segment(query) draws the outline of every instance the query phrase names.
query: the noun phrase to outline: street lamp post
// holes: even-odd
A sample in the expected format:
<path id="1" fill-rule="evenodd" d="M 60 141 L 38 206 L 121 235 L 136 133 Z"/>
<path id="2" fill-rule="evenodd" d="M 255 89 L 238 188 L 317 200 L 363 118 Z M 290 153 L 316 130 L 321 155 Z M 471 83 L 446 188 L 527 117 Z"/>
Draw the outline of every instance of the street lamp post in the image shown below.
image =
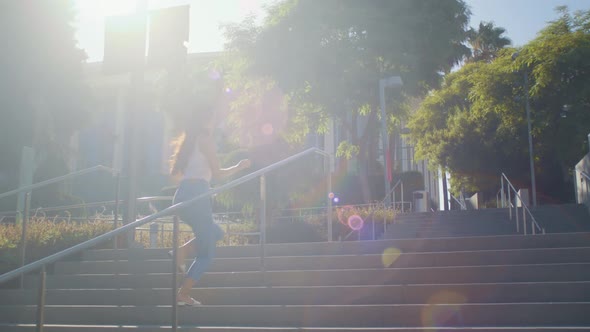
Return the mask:
<path id="1" fill-rule="evenodd" d="M 534 156 L 532 140 L 531 127 L 530 111 L 529 94 L 529 84 L 528 73 L 525 69 L 524 74 L 524 87 L 525 103 L 527 123 L 528 140 L 529 148 L 529 161 L 531 182 L 532 198 L 532 203 L 535 208 L 537 206 L 536 191 L 536 183 L 534 167 Z M 511 56 L 514 61 L 519 55 L 518 51 Z"/>
<path id="2" fill-rule="evenodd" d="M 391 203 L 390 194 L 390 182 L 388 176 L 387 157 L 387 153 L 389 150 L 389 138 L 387 130 L 387 120 L 385 108 L 385 88 L 390 87 L 397 86 L 401 86 L 403 83 L 399 76 L 394 76 L 386 78 L 379 80 L 379 93 L 381 113 L 382 146 L 384 166 L 384 174 L 385 192 L 386 196 L 385 199 L 388 203 Z"/>

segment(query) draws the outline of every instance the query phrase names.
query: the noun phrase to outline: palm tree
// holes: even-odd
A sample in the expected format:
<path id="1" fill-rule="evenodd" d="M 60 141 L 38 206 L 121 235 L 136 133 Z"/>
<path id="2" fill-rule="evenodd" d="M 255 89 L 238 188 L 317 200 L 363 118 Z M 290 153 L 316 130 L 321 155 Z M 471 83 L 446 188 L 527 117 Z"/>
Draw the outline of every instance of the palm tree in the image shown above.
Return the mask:
<path id="1" fill-rule="evenodd" d="M 476 30 L 472 28 L 467 31 L 467 39 L 472 51 L 466 60 L 469 62 L 484 61 L 491 62 L 496 56 L 498 51 L 502 49 L 502 48 L 511 44 L 511 40 L 509 38 L 502 36 L 507 30 L 503 28 L 494 26 L 494 22 L 482 22 L 479 23 L 479 28 Z"/>

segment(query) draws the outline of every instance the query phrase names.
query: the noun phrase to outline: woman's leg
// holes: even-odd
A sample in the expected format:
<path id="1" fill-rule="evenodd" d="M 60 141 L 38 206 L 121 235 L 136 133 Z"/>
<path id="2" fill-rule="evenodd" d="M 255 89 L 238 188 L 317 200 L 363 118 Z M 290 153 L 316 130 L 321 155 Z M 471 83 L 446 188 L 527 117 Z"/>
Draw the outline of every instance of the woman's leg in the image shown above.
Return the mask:
<path id="1" fill-rule="evenodd" d="M 197 225 L 196 233 L 199 234 L 199 238 L 196 242 L 197 252 L 197 256 L 190 267 L 178 293 L 178 300 L 184 302 L 190 302 L 190 291 L 201 277 L 208 269 L 212 262 L 214 257 L 216 246 L 216 242 L 223 237 L 223 232 L 218 225 L 214 224 L 212 218 L 207 222 Z"/>
<path id="2" fill-rule="evenodd" d="M 178 204 L 195 196 L 202 190 L 200 187 L 190 183 L 185 182 L 181 182 L 173 198 L 173 204 Z M 196 250 L 196 239 L 193 237 L 192 239 L 177 248 L 177 259 L 176 264 L 179 268 L 185 266 L 185 260 L 189 257 L 194 257 Z M 190 207 L 178 213 L 178 217 L 184 222 L 190 225 L 189 220 L 194 222 L 195 214 L 192 207 Z M 185 273 L 186 268 L 181 268 Z M 172 252 L 169 253 L 172 257 Z"/>
<path id="3" fill-rule="evenodd" d="M 196 246 L 196 238 L 193 238 L 184 244 L 178 247 L 177 256 L 177 266 L 181 266 L 185 264 L 185 261 L 187 257 L 193 257 L 195 256 L 197 247 Z"/>

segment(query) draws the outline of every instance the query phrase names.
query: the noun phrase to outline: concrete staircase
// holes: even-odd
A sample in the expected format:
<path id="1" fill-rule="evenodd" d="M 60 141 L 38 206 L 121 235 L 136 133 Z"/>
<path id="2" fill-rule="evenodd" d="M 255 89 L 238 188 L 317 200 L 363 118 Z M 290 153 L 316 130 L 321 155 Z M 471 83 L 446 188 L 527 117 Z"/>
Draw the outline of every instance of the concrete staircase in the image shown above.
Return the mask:
<path id="1" fill-rule="evenodd" d="M 520 331 L 590 331 L 590 232 L 579 232 L 532 236 L 510 235 L 472 236 L 323 243 L 267 245 L 266 273 L 261 271 L 258 246 L 221 247 L 211 272 L 206 274 L 192 294 L 205 305 L 195 308 L 179 308 L 180 331 L 220 332 L 255 331 L 279 332 L 292 331 L 454 331 Z M 172 292 L 172 264 L 164 249 L 132 249 L 128 250 L 93 250 L 85 252 L 80 260 L 57 263 L 47 279 L 46 332 L 88 331 L 93 332 L 158 332 L 170 330 Z M 38 276 L 26 276 L 24 290 L 0 290 L 0 332 L 35 332 L 36 305 Z"/>
<path id="2" fill-rule="evenodd" d="M 421 238 L 451 237 L 464 236 L 509 235 L 516 233 L 515 219 L 509 220 L 509 209 L 481 209 L 483 210 L 451 211 L 440 211 L 423 213 L 403 214 L 396 217 L 395 223 L 388 225 L 386 230 L 379 238 L 386 239 Z M 531 210 L 538 223 L 545 228 L 547 233 L 574 232 L 590 232 L 590 216 L 586 207 L 578 204 L 567 204 L 563 205 L 550 205 L 537 207 Z M 522 210 L 519 210 L 520 229 L 522 233 Z M 527 227 L 529 234 L 531 231 L 530 221 Z M 527 220 L 531 221 L 528 215 Z"/>

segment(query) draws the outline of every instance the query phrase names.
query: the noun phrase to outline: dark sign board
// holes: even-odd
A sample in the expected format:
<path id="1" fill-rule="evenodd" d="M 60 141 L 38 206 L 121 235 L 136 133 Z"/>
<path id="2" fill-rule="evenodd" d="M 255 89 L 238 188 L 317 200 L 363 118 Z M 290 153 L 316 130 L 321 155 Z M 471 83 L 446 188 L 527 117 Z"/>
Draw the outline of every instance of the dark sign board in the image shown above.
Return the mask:
<path id="1" fill-rule="evenodd" d="M 104 47 L 103 70 L 106 74 L 119 74 L 134 71 L 142 68 L 145 62 L 146 19 L 144 15 L 133 15 L 113 16 L 105 18 L 105 36 Z"/>
<path id="2" fill-rule="evenodd" d="M 184 44 L 189 40 L 189 15 L 190 5 L 179 6 L 157 10 L 150 13 L 150 18 L 148 60 L 148 65 L 158 67 L 169 67 L 173 65 L 183 64 L 186 60 L 187 49 Z"/>

